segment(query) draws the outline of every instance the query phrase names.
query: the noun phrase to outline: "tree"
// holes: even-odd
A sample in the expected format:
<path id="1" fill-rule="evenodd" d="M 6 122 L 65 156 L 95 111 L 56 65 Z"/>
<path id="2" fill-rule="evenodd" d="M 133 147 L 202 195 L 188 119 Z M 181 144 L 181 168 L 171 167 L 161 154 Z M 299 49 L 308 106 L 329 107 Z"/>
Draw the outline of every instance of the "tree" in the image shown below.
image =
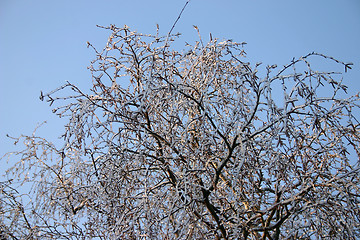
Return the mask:
<path id="1" fill-rule="evenodd" d="M 89 68 L 93 75 L 92 90 L 87 93 L 70 83 L 39 97 L 55 105 L 53 112 L 69 120 L 62 137 L 64 145 L 60 147 L 36 135 L 19 137 L 25 144 L 25 149 L 16 153 L 20 160 L 8 172 L 11 179 L 21 179 L 22 184 L 30 183 L 33 189 L 26 200 L 6 183 L 2 183 L 1 202 L 2 216 L 2 234 L 14 239 L 26 238 L 71 239 L 95 238 L 104 239 L 354 239 L 360 236 L 359 123 L 355 115 L 359 108 L 359 95 L 348 96 L 340 74 L 335 72 L 314 71 L 310 59 L 318 58 L 344 66 L 346 71 L 350 65 L 324 55 L 313 52 L 279 68 L 275 65 L 266 67 L 263 75 L 258 72 L 259 64 L 252 66 L 244 60 L 243 43 L 213 39 L 204 45 L 201 40 L 192 45 L 187 45 L 187 51 L 179 52 L 170 47 L 178 35 L 161 36 L 140 34 L 129 30 L 128 26 L 122 27 L 104 27 L 112 32 L 103 51 L 95 50 L 97 56 Z"/>

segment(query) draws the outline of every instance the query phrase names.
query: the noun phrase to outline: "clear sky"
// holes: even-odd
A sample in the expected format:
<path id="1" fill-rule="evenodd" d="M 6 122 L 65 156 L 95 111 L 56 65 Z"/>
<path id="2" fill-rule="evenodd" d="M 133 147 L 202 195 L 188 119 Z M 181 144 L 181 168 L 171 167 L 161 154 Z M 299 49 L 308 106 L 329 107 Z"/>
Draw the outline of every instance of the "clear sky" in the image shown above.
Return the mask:
<path id="1" fill-rule="evenodd" d="M 68 81 L 79 85 L 84 89 L 91 88 L 91 74 L 86 68 L 95 57 L 94 53 L 86 44 L 87 40 L 100 49 L 105 45 L 109 32 L 96 27 L 96 24 L 106 26 L 113 24 L 119 26 L 128 25 L 131 29 L 146 33 L 155 33 L 157 23 L 164 35 L 168 32 L 186 1 L 182 0 L 106 0 L 102 1 L 88 0 L 63 0 L 59 1 L 39 0 L 0 0 L 0 156 L 7 152 L 15 149 L 11 140 L 4 135 L 17 136 L 21 134 L 31 134 L 37 124 L 47 120 L 47 124 L 39 130 L 38 134 L 53 140 L 62 132 L 64 123 L 53 114 L 47 103 L 39 101 L 40 89 L 47 93 Z M 332 56 L 345 62 L 354 62 L 353 70 L 344 75 L 345 81 L 351 88 L 351 94 L 360 91 L 360 0 L 245 0 L 191 0 L 173 32 L 183 33 L 176 46 L 180 48 L 185 47 L 185 41 L 192 42 L 197 41 L 197 34 L 192 25 L 198 26 L 205 42 L 211 32 L 213 37 L 248 43 L 245 48 L 249 58 L 253 63 L 261 61 L 266 65 L 271 64 L 286 65 L 293 57 L 297 58 L 313 51 Z"/>

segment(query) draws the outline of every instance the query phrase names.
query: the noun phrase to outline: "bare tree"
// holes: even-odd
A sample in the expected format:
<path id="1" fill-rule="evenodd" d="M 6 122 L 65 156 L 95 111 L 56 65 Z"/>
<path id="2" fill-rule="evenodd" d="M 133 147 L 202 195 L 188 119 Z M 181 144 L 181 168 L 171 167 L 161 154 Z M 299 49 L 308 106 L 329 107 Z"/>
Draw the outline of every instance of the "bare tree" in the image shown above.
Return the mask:
<path id="1" fill-rule="evenodd" d="M 53 112 L 69 120 L 64 133 L 61 147 L 35 135 L 21 137 L 15 141 L 24 141 L 25 149 L 15 154 L 20 159 L 8 172 L 9 178 L 20 179 L 20 184 L 31 184 L 32 189 L 25 199 L 6 183 L 2 183 L 1 208 L 1 233 L 12 239 L 82 239 L 86 238 L 111 239 L 354 239 L 360 236 L 359 133 L 360 125 L 354 114 L 359 110 L 359 95 L 348 96 L 340 74 L 336 72 L 315 71 L 310 61 L 315 57 L 350 69 L 350 65 L 315 52 L 294 60 L 282 67 L 266 66 L 262 74 L 258 73 L 259 64 L 251 65 L 245 61 L 243 43 L 212 39 L 206 45 L 200 40 L 182 52 L 170 48 L 177 35 L 162 36 L 140 34 L 123 27 L 105 27 L 112 32 L 103 51 L 95 50 L 97 56 L 89 68 L 93 76 L 92 89 L 87 93 L 70 83 L 39 97 L 55 104 Z"/>

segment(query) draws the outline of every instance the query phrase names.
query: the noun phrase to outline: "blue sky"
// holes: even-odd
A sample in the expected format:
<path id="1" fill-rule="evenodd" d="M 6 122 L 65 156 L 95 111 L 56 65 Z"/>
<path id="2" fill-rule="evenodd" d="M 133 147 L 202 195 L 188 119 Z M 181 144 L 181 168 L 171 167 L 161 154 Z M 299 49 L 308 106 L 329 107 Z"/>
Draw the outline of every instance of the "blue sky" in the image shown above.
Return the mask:
<path id="1" fill-rule="evenodd" d="M 6 135 L 17 136 L 21 134 L 31 134 L 37 124 L 47 120 L 47 124 L 38 131 L 39 135 L 55 140 L 62 132 L 64 121 L 57 119 L 46 102 L 39 101 L 40 91 L 48 92 L 68 81 L 77 84 L 84 89 L 91 88 L 91 74 L 86 68 L 95 57 L 94 53 L 86 44 L 87 40 L 100 49 L 105 45 L 109 32 L 96 27 L 96 24 L 106 26 L 113 24 L 119 26 L 128 25 L 131 29 L 146 33 L 156 33 L 156 24 L 160 24 L 160 32 L 165 35 L 170 29 L 186 1 L 182 0 L 134 0 L 130 1 L 114 0 L 95 1 L 91 0 L 64 0 L 60 1 L 38 0 L 0 0 L 0 155 L 16 149 Z M 345 74 L 345 81 L 350 87 L 350 93 L 360 92 L 360 0 L 304 0 L 300 1 L 290 0 L 216 0 L 191 0 L 173 31 L 184 34 L 177 42 L 176 48 L 185 48 L 185 41 L 192 42 L 197 41 L 197 33 L 192 26 L 198 26 L 205 42 L 211 32 L 213 37 L 248 43 L 245 48 L 251 63 L 262 61 L 265 65 L 270 64 L 286 65 L 293 57 L 297 58 L 313 51 L 332 56 L 345 62 L 354 62 L 353 70 Z"/>

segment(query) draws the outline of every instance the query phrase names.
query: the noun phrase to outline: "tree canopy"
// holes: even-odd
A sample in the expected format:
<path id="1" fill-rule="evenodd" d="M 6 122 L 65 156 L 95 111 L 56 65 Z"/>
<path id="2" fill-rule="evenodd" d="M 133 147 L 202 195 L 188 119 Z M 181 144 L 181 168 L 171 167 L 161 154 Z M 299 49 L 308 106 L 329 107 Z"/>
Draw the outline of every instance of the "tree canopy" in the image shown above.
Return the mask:
<path id="1" fill-rule="evenodd" d="M 24 143 L 24 149 L 14 154 L 18 160 L 7 172 L 10 180 L 1 183 L 0 208 L 1 213 L 0 226 L 2 237 L 12 239 L 82 239 L 86 238 L 111 239 L 354 239 L 360 236 L 360 192 L 359 188 L 360 126 L 356 116 L 359 110 L 359 95 L 349 96 L 340 72 L 315 70 L 312 60 L 341 65 L 346 71 L 351 65 L 327 56 L 313 52 L 292 61 L 281 67 L 247 63 L 243 44 L 215 38 L 204 44 L 201 39 L 193 44 L 187 44 L 186 50 L 178 51 L 171 46 L 179 35 L 162 36 L 141 34 L 124 27 L 103 27 L 112 32 L 105 47 L 100 51 L 88 43 L 95 51 L 96 57 L 89 67 L 93 77 L 91 91 L 86 91 L 69 82 L 50 93 L 41 93 L 40 100 L 46 100 L 54 107 L 53 112 L 67 120 L 62 137 L 63 145 L 59 146 L 35 134 L 14 139 Z M 31 184 L 31 191 L 26 196 L 16 189 L 15 184 Z"/>

